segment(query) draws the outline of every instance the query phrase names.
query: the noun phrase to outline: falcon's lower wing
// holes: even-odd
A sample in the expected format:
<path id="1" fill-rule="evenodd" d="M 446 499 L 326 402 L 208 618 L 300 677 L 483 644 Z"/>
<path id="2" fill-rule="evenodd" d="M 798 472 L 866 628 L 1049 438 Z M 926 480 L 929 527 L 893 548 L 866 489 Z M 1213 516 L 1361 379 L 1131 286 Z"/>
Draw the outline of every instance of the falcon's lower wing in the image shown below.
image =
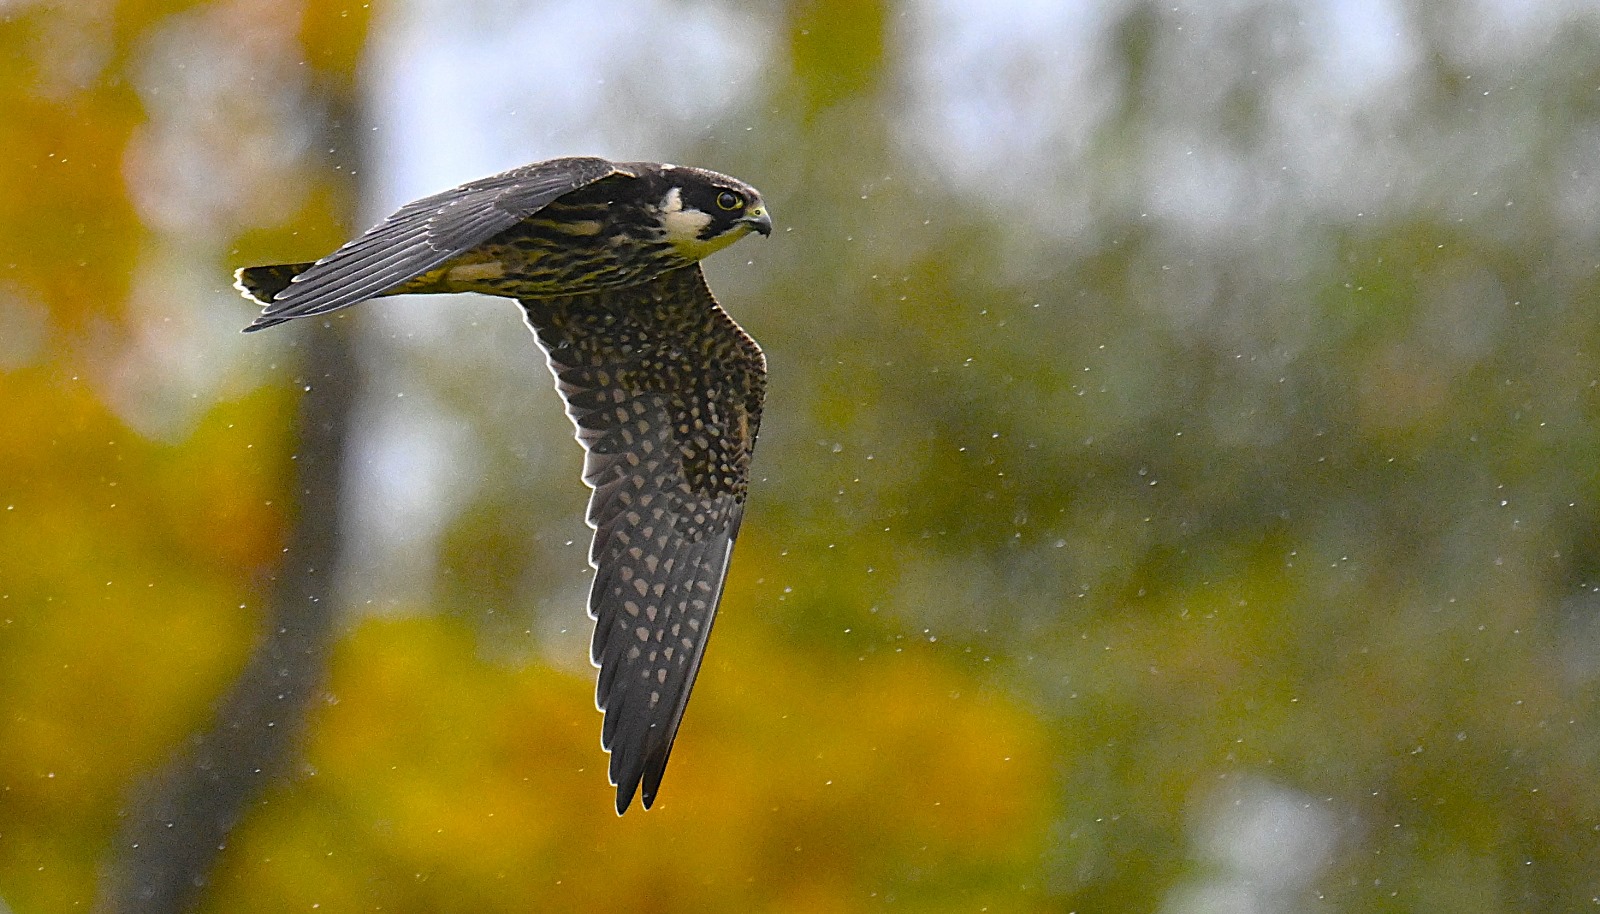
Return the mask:
<path id="1" fill-rule="evenodd" d="M 641 286 L 587 295 L 522 301 L 526 316 L 547 355 L 559 391 L 587 454 L 583 478 L 594 490 L 586 517 L 596 532 L 589 559 L 596 569 L 588 610 L 596 622 L 590 657 L 599 667 L 596 704 L 605 712 L 602 745 L 611 752 L 610 779 L 617 788 L 617 811 L 624 812 L 641 783 L 644 807 L 652 805 L 707 643 L 742 514 L 765 385 L 765 362 L 759 348 L 716 303 L 696 265 Z"/>

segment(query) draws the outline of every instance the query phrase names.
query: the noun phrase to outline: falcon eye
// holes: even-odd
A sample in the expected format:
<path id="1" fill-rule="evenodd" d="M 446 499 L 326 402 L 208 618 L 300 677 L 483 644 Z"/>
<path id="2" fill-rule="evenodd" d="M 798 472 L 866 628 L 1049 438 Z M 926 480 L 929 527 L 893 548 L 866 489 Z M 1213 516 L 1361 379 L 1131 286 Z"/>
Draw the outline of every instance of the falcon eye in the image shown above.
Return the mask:
<path id="1" fill-rule="evenodd" d="M 720 209 L 729 211 L 739 209 L 743 204 L 743 199 L 737 194 L 727 191 L 723 191 L 717 198 L 716 202 Z"/>

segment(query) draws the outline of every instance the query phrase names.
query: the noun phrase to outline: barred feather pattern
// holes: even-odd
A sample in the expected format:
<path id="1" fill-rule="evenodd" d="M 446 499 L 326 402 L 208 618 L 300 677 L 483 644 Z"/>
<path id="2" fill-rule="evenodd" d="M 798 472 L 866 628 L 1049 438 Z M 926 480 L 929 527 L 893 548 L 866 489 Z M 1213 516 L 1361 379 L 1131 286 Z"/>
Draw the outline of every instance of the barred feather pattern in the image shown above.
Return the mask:
<path id="1" fill-rule="evenodd" d="M 267 306 L 247 331 L 256 331 L 296 318 L 325 314 L 378 296 L 425 290 L 409 285 L 537 213 L 562 196 L 615 176 L 632 177 L 612 162 L 594 158 L 567 158 L 533 164 L 495 175 L 409 203 L 366 232 L 305 269 L 296 271 L 288 285 L 274 290 L 265 302 L 246 285 L 247 276 L 239 276 L 239 289 Z"/>
<path id="2" fill-rule="evenodd" d="M 765 385 L 765 360 L 757 344 L 717 305 L 697 265 L 674 271 L 649 284 L 593 294 L 522 300 L 526 318 L 545 352 L 559 392 L 586 453 L 583 480 L 594 489 L 586 516 L 595 533 L 589 559 L 596 569 L 588 609 L 595 622 L 590 658 L 599 668 L 595 701 L 605 714 L 601 745 L 611 753 L 610 774 L 620 815 L 640 788 L 644 807 L 652 805 L 707 644 L 743 512 Z"/>
<path id="3" fill-rule="evenodd" d="M 664 273 L 687 266 L 687 262 L 654 235 L 659 234 L 655 218 L 644 212 L 642 207 L 605 200 L 595 203 L 580 201 L 562 200 L 549 205 L 536 216 L 519 222 L 489 239 L 476 248 L 397 288 L 392 294 L 472 292 L 522 298 L 577 294 L 652 281 Z M 468 268 L 475 264 L 494 265 L 494 270 L 477 274 Z"/>

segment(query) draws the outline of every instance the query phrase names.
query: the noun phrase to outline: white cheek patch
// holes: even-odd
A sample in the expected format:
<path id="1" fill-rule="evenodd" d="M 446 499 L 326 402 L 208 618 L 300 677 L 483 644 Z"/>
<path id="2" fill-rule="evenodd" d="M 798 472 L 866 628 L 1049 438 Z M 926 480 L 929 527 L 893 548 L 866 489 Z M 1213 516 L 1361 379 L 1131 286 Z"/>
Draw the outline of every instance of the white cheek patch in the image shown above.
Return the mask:
<path id="1" fill-rule="evenodd" d="M 684 209 L 680 188 L 672 188 L 663 198 L 660 205 L 661 221 L 664 231 L 664 240 L 676 246 L 697 246 L 705 243 L 698 236 L 712 221 L 711 215 L 695 209 Z"/>

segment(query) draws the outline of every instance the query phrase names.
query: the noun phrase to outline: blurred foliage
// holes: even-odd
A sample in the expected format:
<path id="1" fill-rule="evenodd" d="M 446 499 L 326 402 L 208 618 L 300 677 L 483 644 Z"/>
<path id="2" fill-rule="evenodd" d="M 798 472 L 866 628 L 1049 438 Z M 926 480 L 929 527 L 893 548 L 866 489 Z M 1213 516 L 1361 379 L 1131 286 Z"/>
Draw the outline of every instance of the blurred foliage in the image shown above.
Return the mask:
<path id="1" fill-rule="evenodd" d="M 761 86 L 672 150 L 572 150 L 703 163 L 762 186 L 782 231 L 707 264 L 724 303 L 767 348 L 773 375 L 752 500 L 715 638 L 657 810 L 612 815 L 587 664 L 578 454 L 524 331 L 503 307 L 435 350 L 368 336 L 368 359 L 408 359 L 411 421 L 464 456 L 401 598 L 362 578 L 348 585 L 348 622 L 298 770 L 244 817 L 222 858 L 205 911 L 439 911 L 588 910 L 1577 911 L 1600 898 L 1600 218 L 1600 21 L 1580 3 L 1524 14 L 1454 3 L 1060 4 L 1060 19 L 996 30 L 961 3 L 780 0 L 739 11 L 769 40 Z M 338 242 L 349 196 L 326 99 L 364 85 L 372 32 L 416 6 L 222 1 L 0 5 L 0 381 L 0 897 L 17 912 L 88 909 L 137 783 L 203 726 L 259 635 L 260 604 L 286 536 L 298 332 L 239 338 L 249 314 L 224 279 L 240 263 L 314 256 Z"/>
<path id="2" fill-rule="evenodd" d="M 783 670 L 784 676 L 755 684 L 726 661 L 706 664 L 695 738 L 682 740 L 674 755 L 674 799 L 645 816 L 604 816 L 603 757 L 596 753 L 589 682 L 538 668 L 515 671 L 481 661 L 469 629 L 437 618 L 411 618 L 364 625 L 336 659 L 329 704 L 314 723 L 316 736 L 307 751 L 308 776 L 271 799 L 236 840 L 213 905 L 219 910 L 515 910 L 528 898 L 558 910 L 605 910 L 622 897 L 644 910 L 852 909 L 870 892 L 922 910 L 964 910 L 1043 895 L 1037 882 L 1029 889 L 1028 858 L 1047 815 L 1049 788 L 1037 726 L 991 694 L 965 692 L 972 685 L 923 651 L 901 652 L 885 662 L 844 667 L 723 632 L 718 649 L 757 669 Z M 983 740 L 952 741 L 948 733 L 982 732 Z"/>

